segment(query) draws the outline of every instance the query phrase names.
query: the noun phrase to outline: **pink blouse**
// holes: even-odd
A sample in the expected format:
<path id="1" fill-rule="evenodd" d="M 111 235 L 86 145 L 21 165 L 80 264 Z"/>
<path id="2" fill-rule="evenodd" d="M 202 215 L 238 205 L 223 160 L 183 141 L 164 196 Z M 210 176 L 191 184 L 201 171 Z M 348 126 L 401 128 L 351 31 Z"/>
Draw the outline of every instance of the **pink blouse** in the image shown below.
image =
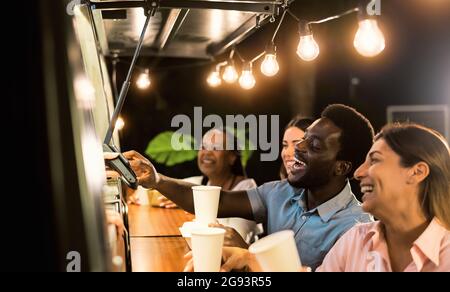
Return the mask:
<path id="1" fill-rule="evenodd" d="M 378 222 L 359 224 L 355 226 L 343 235 L 336 243 L 326 256 L 322 264 L 317 270 L 323 272 L 335 272 L 352 271 L 367 272 L 371 271 L 384 272 L 388 272 L 392 271 L 386 242 L 382 230 L 382 223 Z M 430 224 L 415 242 L 410 250 L 413 260 L 406 268 L 404 272 L 415 272 L 419 271 L 423 272 L 442 271 L 450 272 L 450 233 L 435 217 Z"/>

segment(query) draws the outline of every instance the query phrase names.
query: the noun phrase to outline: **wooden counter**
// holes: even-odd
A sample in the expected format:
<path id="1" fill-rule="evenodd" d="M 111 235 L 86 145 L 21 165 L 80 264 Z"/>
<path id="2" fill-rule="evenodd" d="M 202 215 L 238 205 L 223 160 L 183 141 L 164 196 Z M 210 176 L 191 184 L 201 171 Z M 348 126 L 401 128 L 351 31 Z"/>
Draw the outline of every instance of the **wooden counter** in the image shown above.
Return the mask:
<path id="1" fill-rule="evenodd" d="M 130 236 L 133 237 L 166 236 L 181 236 L 178 228 L 182 226 L 184 222 L 193 220 L 194 216 L 185 212 L 183 209 L 169 209 L 147 206 L 129 205 L 129 218 Z"/>
<path id="2" fill-rule="evenodd" d="M 150 271 L 167 272 L 182 272 L 187 261 L 183 257 L 189 250 L 185 240 L 181 237 L 149 237 L 147 238 L 131 238 L 131 251 L 133 272 L 146 272 Z"/>
<path id="3" fill-rule="evenodd" d="M 133 272 L 179 272 L 183 271 L 186 261 L 183 256 L 190 250 L 185 240 L 181 235 L 178 228 L 183 225 L 184 222 L 193 220 L 194 216 L 180 209 L 167 209 L 148 206 L 128 205 L 128 215 L 129 221 L 132 267 Z"/>

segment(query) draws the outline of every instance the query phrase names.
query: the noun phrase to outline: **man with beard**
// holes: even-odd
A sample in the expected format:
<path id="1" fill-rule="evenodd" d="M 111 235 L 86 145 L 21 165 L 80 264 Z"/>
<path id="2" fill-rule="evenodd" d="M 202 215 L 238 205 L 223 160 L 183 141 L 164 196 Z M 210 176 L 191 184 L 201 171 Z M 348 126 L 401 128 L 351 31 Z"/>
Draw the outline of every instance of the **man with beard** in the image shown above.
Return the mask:
<path id="1" fill-rule="evenodd" d="M 263 223 L 268 234 L 287 229 L 294 230 L 298 250 L 303 264 L 314 269 L 319 266 L 330 249 L 343 234 L 357 223 L 371 221 L 371 217 L 362 211 L 359 203 L 353 194 L 349 182 L 355 169 L 361 165 L 372 144 L 374 132 L 370 122 L 353 108 L 343 105 L 336 104 L 328 106 L 322 113 L 321 117 L 308 128 L 302 141 L 297 144 L 295 152 L 295 161 L 287 180 L 269 182 L 253 190 L 230 192 L 222 191 L 219 206 L 218 217 L 239 217 Z M 125 153 L 138 177 L 139 183 L 145 187 L 156 189 L 187 211 L 194 213 L 194 208 L 191 184 L 177 180 L 158 174 L 150 162 L 138 153 L 132 151 Z"/>

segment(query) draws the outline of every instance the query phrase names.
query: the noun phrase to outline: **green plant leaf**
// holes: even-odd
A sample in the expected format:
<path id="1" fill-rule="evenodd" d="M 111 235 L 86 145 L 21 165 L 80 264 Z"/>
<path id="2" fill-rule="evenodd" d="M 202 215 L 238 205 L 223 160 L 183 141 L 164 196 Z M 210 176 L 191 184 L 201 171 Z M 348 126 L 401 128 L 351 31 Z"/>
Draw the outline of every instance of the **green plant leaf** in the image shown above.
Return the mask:
<path id="1" fill-rule="evenodd" d="M 197 156 L 197 150 L 195 150 L 196 141 L 192 136 L 188 135 L 183 135 L 176 132 L 168 131 L 161 133 L 151 140 L 148 145 L 145 151 L 146 154 L 155 161 L 159 163 L 167 166 L 171 166 L 195 159 Z M 172 137 L 175 135 L 174 139 L 175 145 L 172 145 Z"/>

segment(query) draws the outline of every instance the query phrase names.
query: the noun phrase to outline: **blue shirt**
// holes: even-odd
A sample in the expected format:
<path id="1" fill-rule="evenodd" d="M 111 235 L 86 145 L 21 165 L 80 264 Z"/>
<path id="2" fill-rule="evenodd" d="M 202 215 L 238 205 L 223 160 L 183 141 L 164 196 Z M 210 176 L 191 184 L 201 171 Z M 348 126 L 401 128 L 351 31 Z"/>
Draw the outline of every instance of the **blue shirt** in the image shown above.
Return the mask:
<path id="1" fill-rule="evenodd" d="M 339 238 L 348 230 L 359 222 L 363 223 L 373 221 L 372 217 L 368 214 L 363 212 L 360 204 L 353 194 L 349 182 L 340 193 L 331 199 L 308 212 L 305 200 L 307 193 L 304 189 L 297 189 L 291 186 L 287 180 L 266 183 L 255 189 L 247 190 L 253 213 L 256 222 L 264 223 L 268 234 L 287 229 L 293 230 L 302 265 L 311 267 L 314 271 L 321 264 L 325 256 Z"/>

